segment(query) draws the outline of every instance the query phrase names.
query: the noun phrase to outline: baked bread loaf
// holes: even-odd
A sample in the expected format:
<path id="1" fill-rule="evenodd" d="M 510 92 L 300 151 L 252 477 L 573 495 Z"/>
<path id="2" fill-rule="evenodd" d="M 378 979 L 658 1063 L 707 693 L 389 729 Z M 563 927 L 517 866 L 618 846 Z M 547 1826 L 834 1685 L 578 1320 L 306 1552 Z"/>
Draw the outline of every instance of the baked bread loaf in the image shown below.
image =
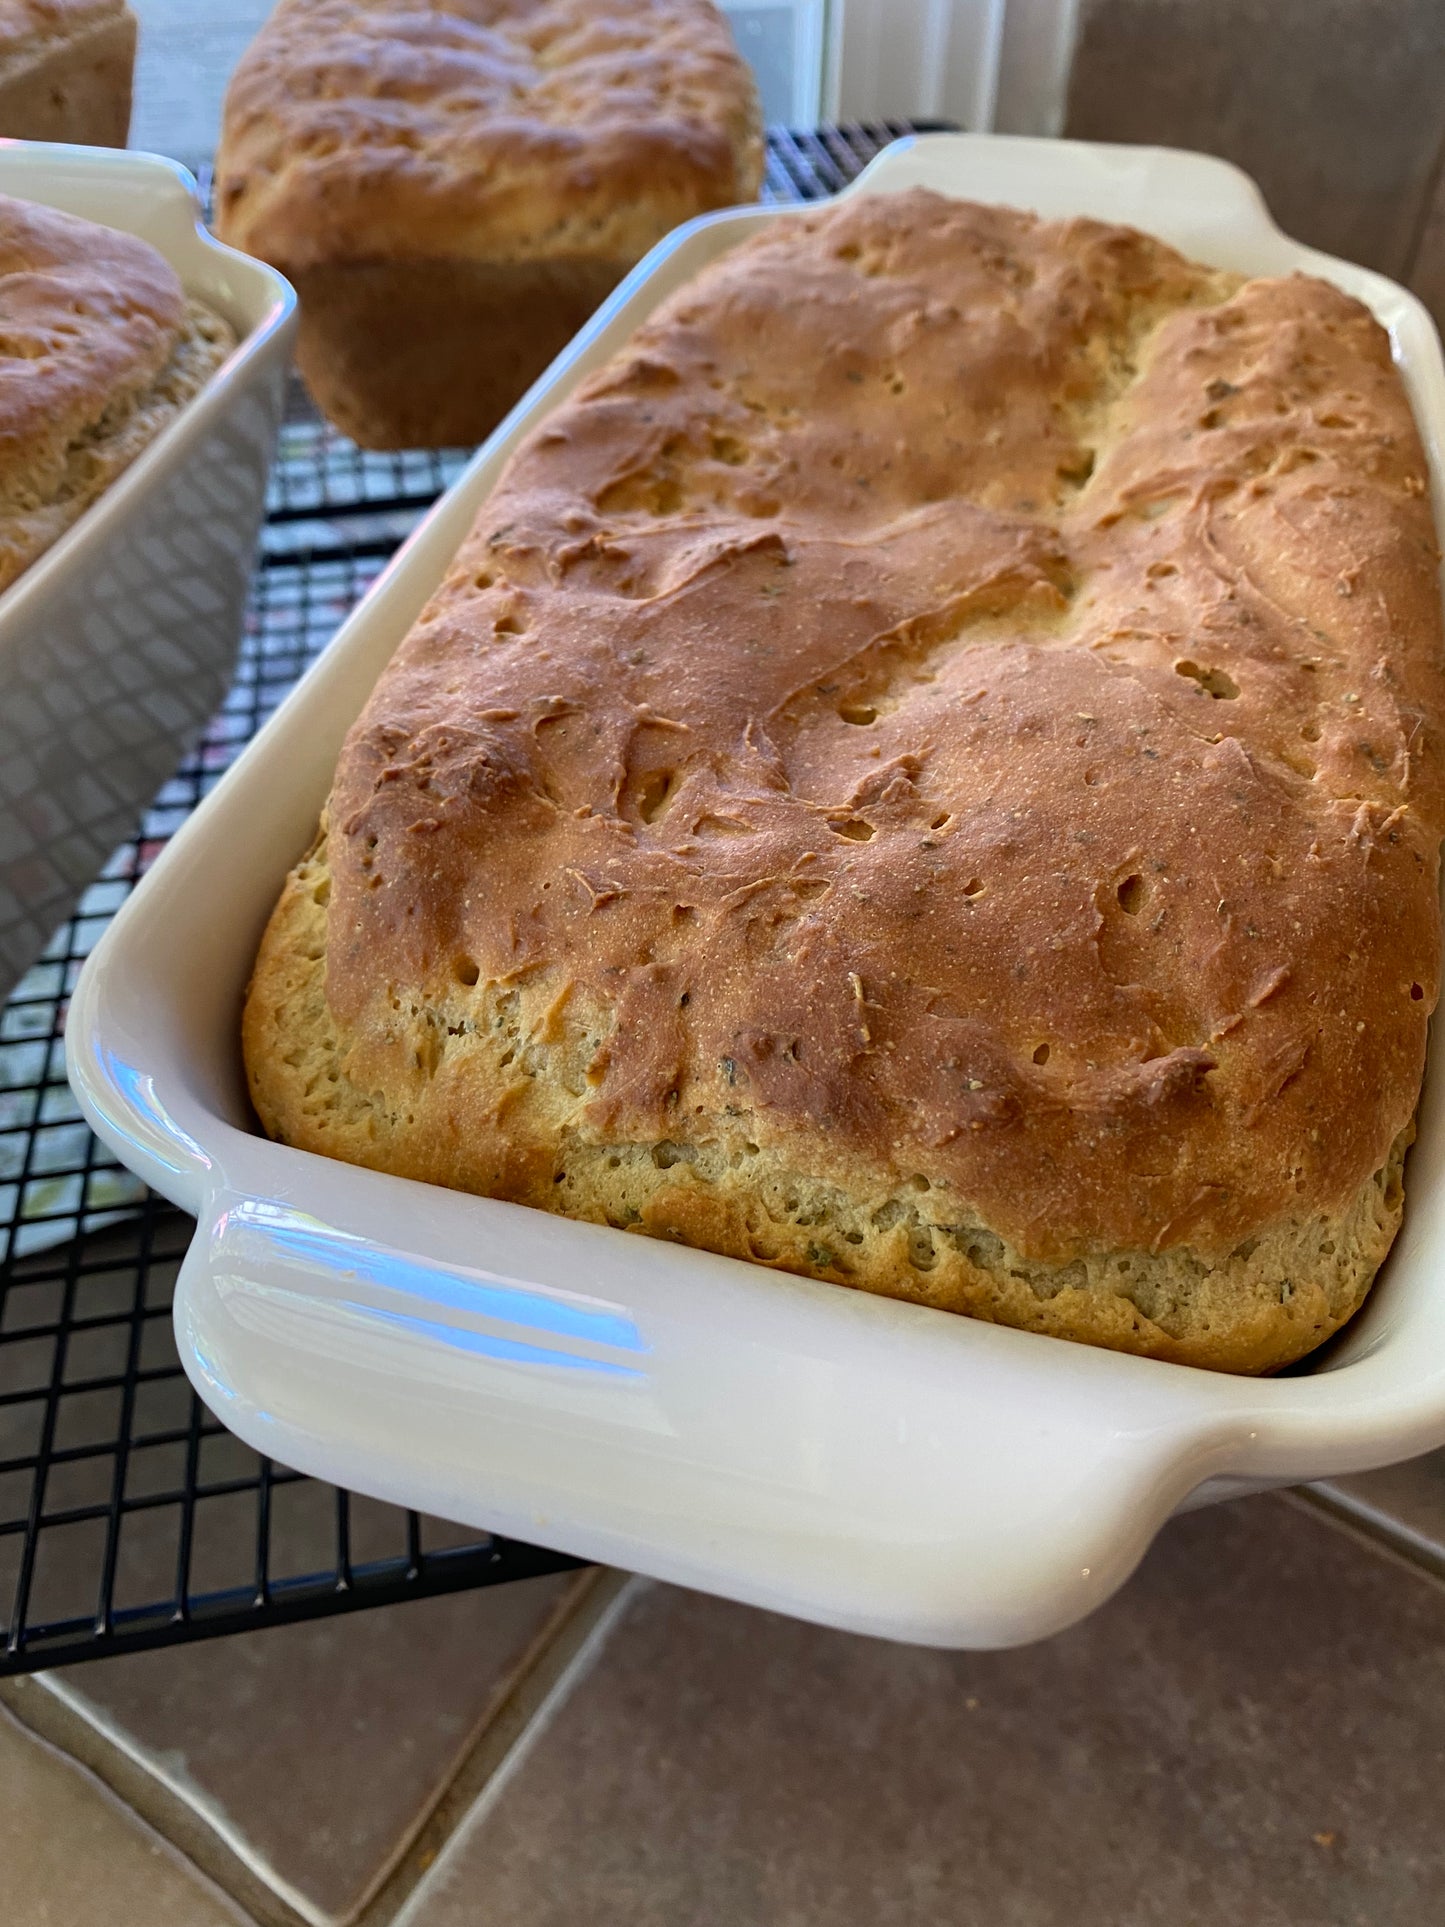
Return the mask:
<path id="1" fill-rule="evenodd" d="M 952 202 L 918 190 L 782 218 L 685 287 L 524 444 L 346 740 L 319 840 L 287 880 L 256 960 L 243 1026 L 251 1090 L 266 1131 L 307 1149 L 1013 1325 L 1192 1364 L 1255 1373 L 1299 1358 L 1358 1307 L 1394 1237 L 1440 959 L 1442 621 L 1425 458 L 1385 334 L 1360 303 L 1312 278 L 1239 282 L 1128 229 Z"/>
<path id="2" fill-rule="evenodd" d="M 0 590 L 7 586 L 60 536 L 194 396 L 235 345 L 234 333 L 222 318 L 186 295 L 170 264 L 144 240 L 45 207 L 0 196 L 0 564 Z"/>
<path id="3" fill-rule="evenodd" d="M 281 0 L 229 85 L 217 162 L 217 231 L 226 241 L 281 268 L 301 295 L 298 364 L 321 409 L 365 447 L 439 446 L 481 440 L 578 329 L 614 284 L 670 227 L 705 211 L 756 197 L 764 162 L 755 86 L 711 0 Z"/>
<path id="4" fill-rule="evenodd" d="M 0 137 L 124 147 L 128 140 L 137 36 L 137 19 L 122 0 L 0 0 Z"/>

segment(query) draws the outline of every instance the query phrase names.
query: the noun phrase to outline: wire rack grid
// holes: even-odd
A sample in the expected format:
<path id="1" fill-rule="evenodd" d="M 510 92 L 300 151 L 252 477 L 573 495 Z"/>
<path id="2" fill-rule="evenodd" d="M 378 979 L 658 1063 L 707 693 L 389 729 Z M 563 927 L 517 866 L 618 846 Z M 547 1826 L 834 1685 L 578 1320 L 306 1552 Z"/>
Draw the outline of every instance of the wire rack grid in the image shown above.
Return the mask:
<path id="1" fill-rule="evenodd" d="M 442 1523 L 337 1490 L 260 1457 L 227 1432 L 190 1390 L 170 1328 L 173 1284 L 194 1226 L 115 1162 L 84 1125 L 64 1077 L 64 1012 L 82 963 L 108 921 L 166 843 L 323 648 L 405 535 L 465 465 L 466 451 L 363 453 L 319 421 L 299 390 L 282 431 L 237 673 L 228 697 L 197 746 L 0 1013 L 0 1675 L 566 1569 L 567 1557 Z M 769 132 L 765 199 L 817 199 L 839 190 L 907 124 Z"/>

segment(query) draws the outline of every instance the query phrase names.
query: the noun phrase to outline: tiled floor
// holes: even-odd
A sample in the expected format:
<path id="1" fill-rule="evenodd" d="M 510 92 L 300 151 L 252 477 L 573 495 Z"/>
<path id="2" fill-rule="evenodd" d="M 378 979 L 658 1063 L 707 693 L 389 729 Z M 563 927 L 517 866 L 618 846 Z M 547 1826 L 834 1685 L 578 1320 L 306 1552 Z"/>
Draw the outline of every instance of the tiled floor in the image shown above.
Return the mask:
<path id="1" fill-rule="evenodd" d="M 146 1653 L 60 1673 L 57 1681 L 76 1706 L 115 1729 L 196 1803 L 281 1892 L 296 1896 L 327 1921 L 352 1918 L 445 1788 L 514 1683 L 537 1642 L 558 1629 L 584 1581 L 568 1576 L 421 1601 L 401 1611 L 372 1611 L 190 1647 Z"/>
<path id="2" fill-rule="evenodd" d="M 1444 1918 L 1445 1596 L 1433 1582 L 1396 1572 L 1305 1511 L 1266 1497 L 1175 1521 L 1126 1590 L 1085 1625 L 1028 1651 L 988 1655 L 941 1654 L 846 1637 L 661 1587 L 642 1592 L 603 1655 L 489 1807 L 462 1834 L 402 1918 L 417 1927 L 741 1927 L 745 1922 L 827 1927 L 1300 1927 L 1319 1922 L 1415 1927 Z"/>
<path id="3" fill-rule="evenodd" d="M 0 1710 L 0 1918 L 10 1927 L 237 1927 L 245 1918 L 228 1899 L 186 1865 L 164 1841 L 129 1813 L 84 1771 L 30 1735 Z"/>
<path id="4" fill-rule="evenodd" d="M 662 1586 L 554 1580 L 92 1666 L 12 1695 L 32 1723 L 57 1731 L 192 1855 L 189 1871 L 85 1778 L 9 1726 L 0 1727 L 0 1920 L 8 1927 L 147 1927 L 235 1918 L 288 1927 L 1016 1927 L 1424 1927 L 1445 1917 L 1445 1586 L 1310 1506 L 1272 1495 L 1192 1514 L 1168 1526 L 1136 1577 L 1085 1625 L 1017 1653 L 949 1655 L 840 1635 Z M 96 1911 L 112 1884 L 147 1897 L 139 1911 Z M 227 1915 L 195 1868 L 213 1872 L 243 1909 Z M 164 1774 L 167 1800 L 147 1795 L 150 1772 Z"/>

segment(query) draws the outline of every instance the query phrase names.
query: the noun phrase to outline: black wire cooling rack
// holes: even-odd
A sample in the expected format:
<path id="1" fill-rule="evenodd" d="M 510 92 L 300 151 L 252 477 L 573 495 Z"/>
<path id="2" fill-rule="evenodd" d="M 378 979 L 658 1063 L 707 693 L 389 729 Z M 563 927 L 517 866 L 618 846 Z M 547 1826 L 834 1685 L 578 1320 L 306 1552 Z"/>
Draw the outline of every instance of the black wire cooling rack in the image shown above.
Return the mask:
<path id="1" fill-rule="evenodd" d="M 81 964 L 109 919 L 173 833 L 312 662 L 425 509 L 462 469 L 465 451 L 365 454 L 318 421 L 300 394 L 282 433 L 236 682 L 198 746 L 0 1012 L 0 1660 L 0 1675 L 555 1571 L 576 1563 L 560 1555 L 439 1523 L 326 1486 L 261 1458 L 226 1431 L 189 1389 L 171 1336 L 171 1290 L 194 1225 L 117 1164 L 85 1127 L 64 1076 L 64 1013 Z M 766 199 L 816 199 L 838 190 L 907 124 L 769 133 Z"/>

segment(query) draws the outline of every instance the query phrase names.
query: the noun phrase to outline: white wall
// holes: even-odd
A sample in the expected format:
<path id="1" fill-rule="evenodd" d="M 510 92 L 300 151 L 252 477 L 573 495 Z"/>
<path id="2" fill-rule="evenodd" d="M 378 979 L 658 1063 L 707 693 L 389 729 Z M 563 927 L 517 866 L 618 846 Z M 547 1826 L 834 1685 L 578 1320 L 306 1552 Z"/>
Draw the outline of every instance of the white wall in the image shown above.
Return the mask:
<path id="1" fill-rule="evenodd" d="M 971 129 L 1056 134 L 1061 126 L 1078 0 L 832 0 L 833 67 L 824 88 L 823 110 L 845 119 L 927 117 L 951 120 Z"/>
<path id="2" fill-rule="evenodd" d="M 221 102 L 231 72 L 270 10 L 274 0 L 129 0 L 141 23 L 130 146 L 172 155 L 194 169 L 211 158 L 219 133 Z"/>

